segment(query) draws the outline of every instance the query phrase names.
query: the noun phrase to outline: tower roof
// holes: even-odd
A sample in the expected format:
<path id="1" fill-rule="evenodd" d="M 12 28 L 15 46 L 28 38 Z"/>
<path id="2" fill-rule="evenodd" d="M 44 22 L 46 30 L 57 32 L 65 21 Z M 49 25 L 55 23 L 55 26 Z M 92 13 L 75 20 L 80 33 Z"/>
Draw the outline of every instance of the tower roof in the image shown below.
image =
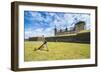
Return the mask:
<path id="1" fill-rule="evenodd" d="M 80 21 L 75 24 L 76 25 L 84 24 L 85 26 L 85 21 Z"/>

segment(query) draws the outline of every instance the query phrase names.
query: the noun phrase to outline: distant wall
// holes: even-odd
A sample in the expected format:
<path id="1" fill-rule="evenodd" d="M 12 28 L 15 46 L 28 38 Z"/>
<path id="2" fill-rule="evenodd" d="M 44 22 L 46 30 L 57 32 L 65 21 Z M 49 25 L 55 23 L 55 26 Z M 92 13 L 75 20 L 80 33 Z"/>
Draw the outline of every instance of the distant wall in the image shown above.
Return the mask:
<path id="1" fill-rule="evenodd" d="M 50 37 L 46 37 L 45 39 L 50 42 L 75 42 L 86 43 L 90 43 L 90 32 L 85 32 L 87 33 L 78 33 L 77 35 L 65 36 L 58 36 Z M 36 37 L 31 37 L 33 38 L 29 38 L 29 41 L 37 41 L 39 39 Z"/>
<path id="2" fill-rule="evenodd" d="M 30 36 L 29 41 L 37 41 L 39 39 L 36 37 L 31 37 Z"/>

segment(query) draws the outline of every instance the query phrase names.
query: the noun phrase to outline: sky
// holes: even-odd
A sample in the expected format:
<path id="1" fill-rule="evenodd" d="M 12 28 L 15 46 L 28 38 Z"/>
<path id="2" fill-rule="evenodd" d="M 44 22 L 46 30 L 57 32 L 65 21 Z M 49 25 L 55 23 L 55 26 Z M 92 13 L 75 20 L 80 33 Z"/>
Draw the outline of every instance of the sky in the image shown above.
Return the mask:
<path id="1" fill-rule="evenodd" d="M 85 29 L 89 30 L 90 28 L 90 14 L 86 13 L 76 13 L 60 12 L 54 12 L 38 11 L 24 11 L 24 31 L 25 35 L 24 38 L 27 39 L 30 37 L 35 37 L 44 35 L 45 37 L 54 36 L 54 31 L 55 25 L 58 30 L 62 29 L 63 30 L 67 28 L 65 27 L 67 27 L 69 31 L 71 27 L 72 28 L 76 25 L 74 24 L 80 21 L 85 21 L 86 24 Z"/>

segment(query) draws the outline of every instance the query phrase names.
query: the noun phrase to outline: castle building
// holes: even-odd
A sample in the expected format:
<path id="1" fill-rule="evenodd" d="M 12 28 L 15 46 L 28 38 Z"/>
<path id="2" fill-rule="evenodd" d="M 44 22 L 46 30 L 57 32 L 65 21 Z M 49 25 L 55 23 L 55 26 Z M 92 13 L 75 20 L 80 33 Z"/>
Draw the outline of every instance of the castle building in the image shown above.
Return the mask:
<path id="1" fill-rule="evenodd" d="M 75 27 L 75 31 L 78 32 L 82 30 L 85 30 L 85 22 L 83 21 L 79 21 L 81 22 L 76 23 L 74 29 Z"/>
<path id="2" fill-rule="evenodd" d="M 81 31 L 84 30 L 85 30 L 85 24 L 87 24 L 83 21 L 78 21 L 80 22 L 77 22 L 73 28 L 74 29 L 68 30 L 67 26 L 66 29 L 62 31 L 62 30 L 61 28 L 59 32 L 56 27 L 55 25 L 54 32 L 55 36 L 63 35 L 76 33 Z"/>

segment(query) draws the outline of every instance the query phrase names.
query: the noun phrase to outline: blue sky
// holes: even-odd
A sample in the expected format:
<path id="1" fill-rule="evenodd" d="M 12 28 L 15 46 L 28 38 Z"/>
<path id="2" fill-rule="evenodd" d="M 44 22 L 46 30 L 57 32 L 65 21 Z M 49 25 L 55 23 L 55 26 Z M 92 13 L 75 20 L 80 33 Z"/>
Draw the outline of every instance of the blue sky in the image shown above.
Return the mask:
<path id="1" fill-rule="evenodd" d="M 67 13 L 63 12 L 52 12 L 38 11 L 24 11 L 24 24 L 25 38 L 26 39 L 30 37 L 35 37 L 44 35 L 46 37 L 50 36 L 54 36 L 54 30 L 55 26 L 56 26 L 58 30 L 63 29 L 67 28 L 66 27 L 70 30 L 70 28 L 74 27 L 75 23 L 77 23 L 79 21 L 85 21 L 86 23 L 86 28 L 87 30 L 90 29 L 90 14 L 78 13 L 69 13 L 65 12 Z"/>

